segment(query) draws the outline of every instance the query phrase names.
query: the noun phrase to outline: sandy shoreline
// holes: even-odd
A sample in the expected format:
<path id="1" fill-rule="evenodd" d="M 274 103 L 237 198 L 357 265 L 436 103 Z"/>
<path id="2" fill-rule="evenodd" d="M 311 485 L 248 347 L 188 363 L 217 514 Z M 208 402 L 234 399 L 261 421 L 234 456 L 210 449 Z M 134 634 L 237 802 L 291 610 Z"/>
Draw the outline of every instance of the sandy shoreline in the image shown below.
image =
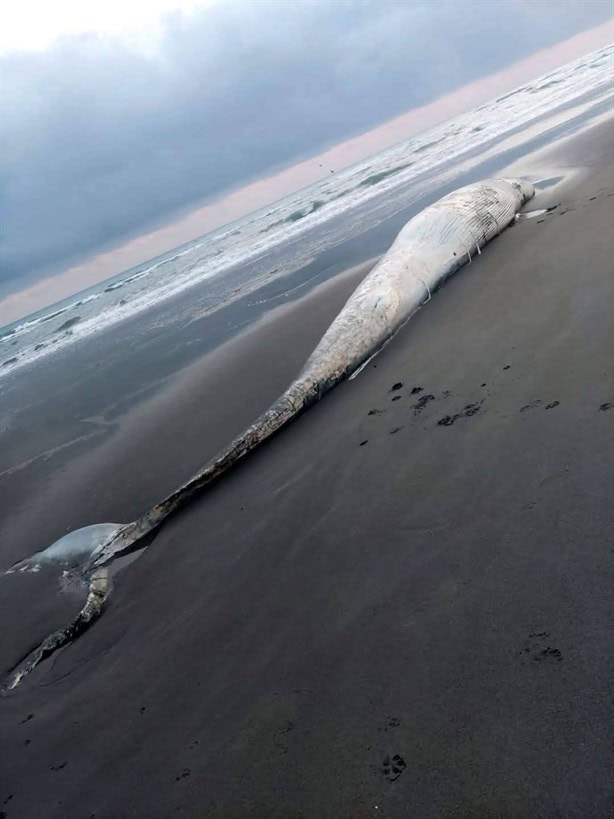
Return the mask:
<path id="1" fill-rule="evenodd" d="M 612 805 L 608 629 L 611 624 L 606 563 L 611 560 L 612 428 L 612 222 L 614 203 L 611 122 L 549 153 L 553 168 L 583 164 L 586 171 L 539 193 L 533 207 L 559 206 L 546 217 L 517 223 L 447 285 L 358 379 L 343 386 L 160 533 L 152 548 L 120 576 L 110 608 L 95 628 L 0 706 L 3 741 L 12 751 L 2 761 L 0 802 L 8 817 L 319 816 L 607 816 Z M 124 417 L 107 445 L 72 462 L 10 519 L 17 536 L 2 557 L 7 564 L 28 551 L 32 538 L 108 516 L 129 520 L 195 460 L 199 463 L 268 404 L 298 368 L 364 271 L 355 271 L 268 318 L 181 374 L 142 411 Z M 63 613 L 37 577 L 27 609 L 16 581 L 3 588 L 0 618 L 5 665 Z M 21 604 L 22 629 L 7 634 Z M 480 406 L 476 415 L 463 414 L 470 403 Z"/>

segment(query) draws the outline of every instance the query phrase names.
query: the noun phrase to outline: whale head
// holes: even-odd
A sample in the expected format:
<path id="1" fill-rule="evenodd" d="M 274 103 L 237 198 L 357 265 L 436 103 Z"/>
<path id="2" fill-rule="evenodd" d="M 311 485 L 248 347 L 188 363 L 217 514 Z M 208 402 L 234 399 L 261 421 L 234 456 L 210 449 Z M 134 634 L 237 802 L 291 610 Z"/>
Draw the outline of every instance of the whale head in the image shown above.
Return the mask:
<path id="1" fill-rule="evenodd" d="M 502 180 L 510 185 L 514 190 L 518 198 L 519 206 L 523 205 L 535 195 L 535 188 L 533 184 L 527 180 L 519 178 L 506 178 Z"/>

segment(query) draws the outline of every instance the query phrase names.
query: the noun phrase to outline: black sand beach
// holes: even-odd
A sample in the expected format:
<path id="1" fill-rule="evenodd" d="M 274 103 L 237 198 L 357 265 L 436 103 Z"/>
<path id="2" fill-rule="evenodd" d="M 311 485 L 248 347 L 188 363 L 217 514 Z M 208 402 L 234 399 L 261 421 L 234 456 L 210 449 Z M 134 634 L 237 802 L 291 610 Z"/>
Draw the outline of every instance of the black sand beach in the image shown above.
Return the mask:
<path id="1" fill-rule="evenodd" d="M 540 192 L 529 208 L 557 207 L 543 216 L 517 222 L 447 284 L 358 378 L 343 385 L 166 526 L 143 556 L 118 575 L 108 610 L 89 632 L 1 699 L 0 817 L 42 817 L 385 817 L 608 817 L 612 811 L 611 572 L 613 532 L 614 322 L 614 146 L 611 120 L 551 150 L 543 164 L 567 175 L 561 184 Z M 80 524 L 131 519 L 189 475 L 275 398 L 298 369 L 366 269 L 365 265 L 280 308 L 179 372 L 138 403 L 93 421 L 76 401 L 32 431 L 31 463 L 5 476 L 2 569 Z M 4 672 L 80 604 L 42 574 L 0 580 L 1 667 Z M 66 458 L 45 460 L 62 425 L 104 432 L 68 447 Z M 103 373 L 88 384 L 89 396 L 109 388 Z"/>

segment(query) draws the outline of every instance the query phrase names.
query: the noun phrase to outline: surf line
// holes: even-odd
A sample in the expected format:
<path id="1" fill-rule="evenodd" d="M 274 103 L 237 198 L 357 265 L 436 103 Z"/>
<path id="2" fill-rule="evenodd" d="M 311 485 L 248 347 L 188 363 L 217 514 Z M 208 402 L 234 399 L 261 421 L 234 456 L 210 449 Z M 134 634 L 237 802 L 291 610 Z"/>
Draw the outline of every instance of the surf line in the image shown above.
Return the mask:
<path id="1" fill-rule="evenodd" d="M 416 215 L 403 227 L 391 247 L 356 289 L 332 323 L 296 378 L 279 398 L 266 411 L 195 475 L 135 521 L 124 524 L 97 524 L 73 531 L 47 548 L 12 566 L 7 573 L 38 570 L 43 563 L 77 561 L 90 589 L 85 604 L 69 624 L 49 635 L 13 668 L 3 686 L 4 691 L 13 690 L 29 672 L 58 649 L 72 642 L 100 617 L 111 591 L 109 565 L 115 558 L 146 546 L 162 524 L 252 451 L 300 416 L 342 380 L 357 375 L 443 283 L 468 261 L 468 247 L 480 249 L 515 220 L 516 214 L 535 193 L 534 185 L 523 179 L 495 178 L 463 187 L 445 196 Z"/>

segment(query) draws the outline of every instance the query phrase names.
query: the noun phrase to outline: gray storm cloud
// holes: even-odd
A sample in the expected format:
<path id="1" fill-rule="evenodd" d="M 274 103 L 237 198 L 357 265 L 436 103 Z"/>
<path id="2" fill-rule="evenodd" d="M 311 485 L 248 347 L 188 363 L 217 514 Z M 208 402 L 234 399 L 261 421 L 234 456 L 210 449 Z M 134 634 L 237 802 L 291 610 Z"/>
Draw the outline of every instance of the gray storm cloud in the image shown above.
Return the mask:
<path id="1" fill-rule="evenodd" d="M 223 191 L 364 130 L 608 19 L 612 11 L 608 0 L 501 0 L 492 3 L 481 0 L 338 0 L 334 2 L 222 2 L 185 15 L 167 15 L 153 39 L 137 44 L 119 38 L 88 35 L 60 39 L 44 52 L 10 53 L 2 58 L 1 177 L 2 227 L 0 241 L 3 280 L 7 289 L 53 271 L 165 220 Z"/>

